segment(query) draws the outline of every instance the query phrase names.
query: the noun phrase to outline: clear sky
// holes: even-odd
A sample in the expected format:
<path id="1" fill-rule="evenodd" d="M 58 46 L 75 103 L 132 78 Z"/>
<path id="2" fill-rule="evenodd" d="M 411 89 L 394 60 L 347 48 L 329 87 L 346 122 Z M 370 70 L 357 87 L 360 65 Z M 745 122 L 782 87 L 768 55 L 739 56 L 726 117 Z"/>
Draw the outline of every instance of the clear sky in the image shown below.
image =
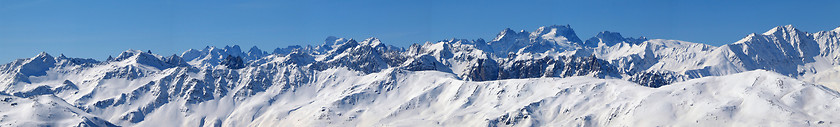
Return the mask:
<path id="1" fill-rule="evenodd" d="M 43 0 L 0 0 L 0 63 L 7 63 L 15 59 L 32 57 L 43 50 L 55 56 L 62 53 L 69 57 L 93 58 L 101 60 L 129 49 L 147 50 L 164 55 L 178 54 L 190 48 L 199 49 L 209 46 L 241 45 L 245 51 L 253 45 L 269 52 L 275 48 L 293 45 L 322 44 L 324 39 L 328 36 L 362 39 L 370 37 L 377 37 L 387 44 L 406 47 L 411 44 L 452 38 L 475 39 L 480 38 L 491 39 L 504 28 L 532 31 L 541 26 L 570 24 L 584 41 L 601 30 L 620 32 L 627 37 L 645 36 L 649 38 L 674 39 L 709 44 L 717 46 L 734 42 L 751 33 L 761 33 L 773 27 L 790 24 L 807 32 L 830 30 L 840 25 L 840 0 L 810 1 L 771 0 L 767 1 L 737 0 L 691 0 L 606 1 L 600 0 L 564 1 L 494 1 L 429 0 L 415 1 L 392 0 L 372 1 L 325 1 L 319 0 L 301 1 L 213 1 L 189 2 L 169 0 L 118 1 L 110 0 L 61 1 Z"/>

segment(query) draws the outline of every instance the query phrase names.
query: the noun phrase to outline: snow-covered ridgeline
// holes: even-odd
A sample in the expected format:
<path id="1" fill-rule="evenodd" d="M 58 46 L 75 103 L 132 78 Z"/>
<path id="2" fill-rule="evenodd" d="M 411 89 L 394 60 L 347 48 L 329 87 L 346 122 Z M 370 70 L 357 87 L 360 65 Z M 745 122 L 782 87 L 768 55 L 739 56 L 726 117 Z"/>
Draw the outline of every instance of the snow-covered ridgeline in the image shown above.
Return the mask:
<path id="1" fill-rule="evenodd" d="M 333 37 L 326 38 L 324 45 L 280 47 L 270 54 L 255 47 L 245 52 L 237 46 L 210 47 L 200 50 L 188 50 L 181 55 L 162 56 L 146 51 L 129 50 L 104 61 L 39 54 L 33 58 L 21 59 L 0 66 L 0 93 L 13 98 L 42 98 L 50 96 L 82 111 L 69 113 L 87 117 L 64 117 L 76 123 L 107 125 L 92 118 L 101 119 L 116 125 L 146 125 L 164 123 L 187 125 L 317 125 L 330 123 L 356 125 L 393 125 L 407 121 L 412 124 L 477 125 L 567 125 L 588 124 L 611 125 L 692 125 L 691 120 L 702 125 L 731 125 L 757 123 L 749 115 L 805 114 L 766 119 L 788 125 L 836 124 L 835 116 L 813 112 L 820 110 L 836 110 L 837 103 L 813 101 L 836 101 L 837 93 L 820 85 L 836 89 L 839 57 L 837 50 L 839 29 L 808 34 L 789 26 L 778 27 L 762 34 L 752 34 L 737 42 L 719 47 L 676 40 L 625 38 L 614 32 L 603 32 L 582 42 L 569 26 L 543 26 L 534 32 L 504 30 L 492 41 L 455 39 L 417 44 L 404 48 L 386 45 L 374 37 L 362 41 Z M 652 113 L 648 109 L 672 109 L 649 115 L 665 116 L 675 122 L 659 122 L 637 118 L 631 113 Z M 782 108 L 769 108 L 773 112 L 757 113 L 742 108 L 768 108 L 753 104 L 765 100 Z M 667 92 L 664 96 L 673 100 L 658 102 L 652 107 L 644 103 L 659 92 Z M 560 88 L 577 88 L 578 95 L 560 95 Z M 696 103 L 706 107 L 684 107 L 687 99 L 699 99 Z M 578 106 L 582 104 L 595 106 L 608 104 L 616 107 L 591 108 Z M 588 109 L 616 109 L 609 114 Z M 687 116 L 695 113 L 713 114 L 709 116 Z M 680 94 L 686 90 L 694 90 L 695 94 Z M 719 98 L 719 93 L 725 93 L 731 98 Z M 595 91 L 602 88 L 615 89 L 611 91 Z M 610 95 L 612 94 L 648 95 L 642 96 Z M 561 113 L 578 113 L 578 115 L 557 115 Z M 444 104 L 463 103 L 462 107 Z M 588 102 L 595 97 L 605 100 Z M 568 110 L 554 109 L 566 105 Z M 750 83 L 743 79 L 756 79 Z"/>

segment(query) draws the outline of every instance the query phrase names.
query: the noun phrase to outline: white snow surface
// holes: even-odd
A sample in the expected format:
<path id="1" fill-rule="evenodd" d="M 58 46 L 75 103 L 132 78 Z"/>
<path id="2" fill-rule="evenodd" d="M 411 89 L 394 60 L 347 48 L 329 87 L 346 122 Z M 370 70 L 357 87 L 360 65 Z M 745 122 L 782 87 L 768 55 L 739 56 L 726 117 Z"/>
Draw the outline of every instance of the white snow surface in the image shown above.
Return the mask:
<path id="1" fill-rule="evenodd" d="M 515 79 L 479 82 L 459 80 L 454 74 L 435 71 L 405 71 L 390 69 L 376 73 L 366 74 L 341 68 L 335 68 L 316 73 L 313 80 L 298 86 L 286 87 L 274 84 L 264 91 L 245 98 L 230 92 L 200 103 L 187 103 L 190 97 L 174 97 L 166 101 L 157 100 L 155 94 L 179 95 L 174 93 L 158 92 L 154 86 L 150 91 L 130 92 L 122 88 L 100 87 L 92 91 L 94 100 L 106 100 L 110 97 L 118 98 L 123 95 L 103 94 L 109 92 L 123 93 L 129 96 L 142 95 L 136 99 L 128 99 L 126 104 L 97 109 L 92 107 L 91 116 L 63 101 L 75 99 L 74 95 L 51 98 L 50 102 L 34 101 L 42 103 L 66 103 L 60 106 L 66 111 L 84 116 L 101 118 L 122 126 L 303 126 L 530 126 L 753 126 L 811 126 L 816 125 L 835 126 L 840 120 L 840 94 L 823 86 L 811 84 L 769 71 L 758 70 L 717 77 L 715 76 L 689 80 L 658 88 L 643 87 L 634 83 L 618 79 L 602 79 L 587 77 Z M 152 110 L 139 122 L 133 123 L 123 118 L 137 109 Z M 115 84 L 140 84 L 135 82 L 161 81 L 167 77 L 151 76 L 145 79 Z M 51 124 L 12 118 L 12 123 L 38 124 Z M 26 109 L 18 111 L 32 112 L 61 113 L 45 109 Z M 182 73 L 176 68 L 172 68 L 157 73 Z M 142 108 L 154 103 L 166 103 L 152 108 Z M 234 86 L 231 91 L 244 90 L 245 86 Z M 5 110 L 2 114 L 22 114 Z M 247 69 L 232 73 L 251 73 Z M 61 120 L 77 124 L 79 120 Z M 186 74 L 188 78 L 200 74 Z M 47 121 L 53 121 L 57 119 L 41 119 Z M 174 83 L 165 85 L 178 86 Z M 37 98 L 47 98 L 52 95 Z"/>
<path id="2" fill-rule="evenodd" d="M 0 95 L 0 126 L 116 126 L 83 111 L 66 102 L 60 98 L 50 95 L 36 96 L 29 98 L 22 98 L 14 96 L 4 95 Z"/>
<path id="3" fill-rule="evenodd" d="M 840 94 L 819 85 L 810 84 L 771 72 L 760 70 L 719 77 L 710 77 L 691 80 L 656 89 L 644 87 L 622 80 L 610 80 L 585 77 L 527 79 L 518 79 L 483 82 L 472 82 L 455 79 L 451 74 L 432 71 L 412 72 L 390 72 L 367 75 L 347 75 L 345 71 L 337 69 L 326 72 L 325 81 L 315 82 L 307 88 L 286 95 L 269 92 L 254 97 L 276 98 L 275 103 L 265 103 L 264 99 L 242 102 L 247 108 L 239 108 L 221 125 L 242 126 L 322 126 L 330 125 L 347 126 L 484 126 L 488 125 L 539 126 L 777 126 L 811 126 L 816 125 L 835 126 L 840 119 Z M 396 75 L 396 79 L 387 80 L 388 75 Z M 392 82 L 395 84 L 382 84 L 382 82 Z"/>

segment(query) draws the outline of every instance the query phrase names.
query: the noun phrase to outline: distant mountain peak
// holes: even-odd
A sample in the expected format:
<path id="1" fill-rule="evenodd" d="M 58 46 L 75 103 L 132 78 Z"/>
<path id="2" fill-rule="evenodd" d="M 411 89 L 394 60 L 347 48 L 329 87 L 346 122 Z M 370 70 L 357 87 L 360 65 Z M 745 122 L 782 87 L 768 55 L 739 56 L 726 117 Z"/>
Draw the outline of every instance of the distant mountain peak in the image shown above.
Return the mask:
<path id="1" fill-rule="evenodd" d="M 371 47 L 375 47 L 384 46 L 379 39 L 374 37 L 369 37 L 371 38 L 368 38 L 361 42 L 362 45 L 367 45 Z"/>
<path id="2" fill-rule="evenodd" d="M 550 26 L 544 26 L 539 28 L 530 35 L 533 38 L 540 38 L 557 42 L 561 42 L 566 41 L 574 43 L 582 43 L 582 42 L 571 27 L 569 26 L 571 25 L 552 25 Z"/>
<path id="3" fill-rule="evenodd" d="M 127 50 L 123 52 L 117 57 L 113 59 L 116 61 L 119 61 L 131 63 L 135 63 L 152 67 L 162 70 L 172 67 L 181 65 L 182 64 L 186 64 L 181 57 L 173 57 L 167 58 L 154 54 L 146 52 L 139 50 Z M 173 62 L 168 64 L 166 61 Z"/>
<path id="4" fill-rule="evenodd" d="M 763 35 L 772 35 L 776 34 L 793 33 L 803 33 L 797 29 L 792 25 L 788 24 L 790 25 L 780 26 L 774 27 L 773 29 L 766 31 L 768 32 L 763 33 Z"/>
<path id="5" fill-rule="evenodd" d="M 233 45 L 232 47 L 230 46 L 226 46 L 224 47 L 224 51 L 228 52 L 229 53 L 233 52 L 234 53 L 241 53 L 242 51 L 239 45 Z M 238 55 L 240 54 L 235 54 Z"/>
<path id="6" fill-rule="evenodd" d="M 127 58 L 141 54 L 146 53 L 146 52 L 139 50 L 127 50 L 125 51 L 124 51 L 118 55 L 118 56 L 114 59 L 119 61 L 122 60 L 127 59 Z"/>
<path id="7" fill-rule="evenodd" d="M 597 37 L 614 37 L 623 38 L 620 33 L 616 32 L 606 31 L 601 31 L 603 32 L 599 32 L 596 36 Z"/>
<path id="8" fill-rule="evenodd" d="M 252 46 L 249 50 L 249 52 L 260 52 L 263 50 L 261 50 L 256 46 Z"/>
<path id="9" fill-rule="evenodd" d="M 505 29 L 501 32 L 491 41 L 487 43 L 488 48 L 497 56 L 501 57 L 505 57 L 510 53 L 526 52 L 537 53 L 542 53 L 548 51 L 565 51 L 574 49 L 583 43 L 570 26 L 571 25 L 553 25 L 549 26 L 543 26 L 532 32 L 522 31 L 516 32 L 508 28 Z"/>
<path id="10" fill-rule="evenodd" d="M 254 46 L 250 48 L 248 52 L 249 55 L 260 55 L 264 54 L 263 51 L 256 46 Z"/>
<path id="11" fill-rule="evenodd" d="M 334 36 L 328 36 L 325 40 L 324 45 L 326 46 L 330 46 L 335 45 L 341 43 L 342 43 L 347 39 L 343 38 L 339 38 Z"/>
<path id="12" fill-rule="evenodd" d="M 34 57 L 33 58 L 33 59 L 44 58 L 53 58 L 51 55 L 46 52 L 40 52 L 39 54 Z"/>
<path id="13" fill-rule="evenodd" d="M 620 33 L 616 32 L 606 31 L 602 31 L 597 34 L 593 37 L 589 39 L 584 42 L 584 46 L 591 47 L 598 47 L 599 45 L 603 45 L 610 46 L 621 43 L 624 43 L 639 44 L 647 40 L 648 39 L 644 37 L 640 37 L 636 39 L 632 38 L 627 38 L 623 37 Z"/>
<path id="14" fill-rule="evenodd" d="M 621 43 L 625 38 L 619 33 L 618 32 L 602 31 L 603 32 L 599 32 L 595 37 L 592 38 L 597 39 L 598 39 L 603 42 L 609 44 L 607 45 L 612 45 L 617 43 Z M 592 43 L 587 42 L 588 45 Z M 594 45 L 597 46 L 597 44 Z M 590 40 L 592 40 L 591 38 Z"/>
<path id="15" fill-rule="evenodd" d="M 335 36 L 328 36 L 325 40 L 325 42 L 333 42 L 339 39 L 341 39 Z"/>
<path id="16" fill-rule="evenodd" d="M 516 38 L 517 37 L 523 33 L 520 33 L 525 31 L 518 32 L 514 31 L 509 28 L 506 28 L 503 30 L 498 34 L 497 33 L 497 37 L 492 40 L 495 41 L 500 41 L 504 39 Z"/>

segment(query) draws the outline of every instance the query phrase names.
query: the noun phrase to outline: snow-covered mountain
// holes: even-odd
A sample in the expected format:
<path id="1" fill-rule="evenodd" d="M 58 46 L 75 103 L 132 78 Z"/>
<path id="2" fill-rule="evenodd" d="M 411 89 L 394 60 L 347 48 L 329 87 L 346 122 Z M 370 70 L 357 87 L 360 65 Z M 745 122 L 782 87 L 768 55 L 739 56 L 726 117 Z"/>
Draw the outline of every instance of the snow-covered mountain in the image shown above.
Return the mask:
<path id="1" fill-rule="evenodd" d="M 375 37 L 360 41 L 329 36 L 322 45 L 277 48 L 270 52 L 253 47 L 244 52 L 239 46 L 209 47 L 200 50 L 190 49 L 179 55 L 161 56 L 148 51 L 129 50 L 103 61 L 52 55 L 46 53 L 0 65 L 0 98 L 10 98 L 3 101 L 0 121 L 3 125 L 20 126 L 58 125 L 111 126 L 308 126 L 341 125 L 358 126 L 535 126 L 569 125 L 624 126 L 671 126 L 778 125 L 799 126 L 820 125 L 833 126 L 839 123 L 840 93 L 836 92 L 840 83 L 840 29 L 810 33 L 798 30 L 791 25 L 776 27 L 762 34 L 752 34 L 732 44 L 717 46 L 675 40 L 622 37 L 620 33 L 605 31 L 584 41 L 579 38 L 569 25 L 554 25 L 539 28 L 532 32 L 505 29 L 492 40 L 451 39 L 412 45 L 406 48 L 387 45 Z"/>

